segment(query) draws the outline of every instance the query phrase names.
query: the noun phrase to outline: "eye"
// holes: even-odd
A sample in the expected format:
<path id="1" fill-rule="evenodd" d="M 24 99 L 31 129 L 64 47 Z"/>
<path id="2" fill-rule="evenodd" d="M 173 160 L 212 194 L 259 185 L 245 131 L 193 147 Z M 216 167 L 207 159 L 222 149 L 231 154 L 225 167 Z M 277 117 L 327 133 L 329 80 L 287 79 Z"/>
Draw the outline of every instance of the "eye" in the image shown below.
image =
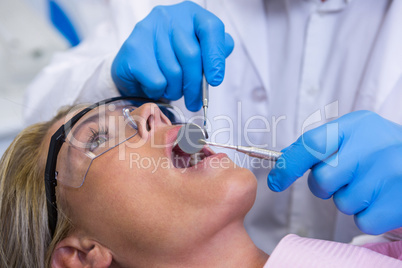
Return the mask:
<path id="1" fill-rule="evenodd" d="M 101 146 L 101 145 L 109 140 L 109 133 L 108 128 L 105 129 L 95 130 L 91 128 L 91 135 L 88 140 L 88 144 L 87 148 L 92 152 L 94 151 Z"/>

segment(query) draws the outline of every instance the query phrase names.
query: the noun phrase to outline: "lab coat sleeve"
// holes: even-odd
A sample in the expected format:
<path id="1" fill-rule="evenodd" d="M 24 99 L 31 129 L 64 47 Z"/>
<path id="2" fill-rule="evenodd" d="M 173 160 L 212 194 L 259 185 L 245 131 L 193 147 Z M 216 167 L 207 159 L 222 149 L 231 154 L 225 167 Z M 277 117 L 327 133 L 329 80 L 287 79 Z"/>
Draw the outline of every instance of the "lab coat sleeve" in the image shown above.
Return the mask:
<path id="1" fill-rule="evenodd" d="M 402 261 L 376 252 L 369 249 L 347 244 L 323 240 L 313 239 L 300 237 L 292 234 L 283 238 L 274 250 L 264 268 L 287 267 L 367 267 L 365 268 L 386 267 L 390 268 L 402 267 Z"/>
<path id="2" fill-rule="evenodd" d="M 77 103 L 92 102 L 119 94 L 112 80 L 110 72 L 112 62 L 121 44 L 118 44 L 116 36 L 110 23 L 104 23 L 98 27 L 94 35 L 83 41 L 80 45 L 65 52 L 60 52 L 54 56 L 51 63 L 42 70 L 27 89 L 25 97 L 24 118 L 25 124 L 28 125 L 38 122 L 51 119 L 56 113 L 59 108 L 66 105 L 72 105 Z"/>

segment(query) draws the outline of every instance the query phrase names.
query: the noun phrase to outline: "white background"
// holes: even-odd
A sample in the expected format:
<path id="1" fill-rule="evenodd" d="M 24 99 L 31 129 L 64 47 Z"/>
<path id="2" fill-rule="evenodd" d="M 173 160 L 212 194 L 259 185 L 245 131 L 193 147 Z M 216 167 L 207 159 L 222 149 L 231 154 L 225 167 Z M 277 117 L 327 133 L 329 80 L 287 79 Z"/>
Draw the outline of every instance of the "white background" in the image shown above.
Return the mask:
<path id="1" fill-rule="evenodd" d="M 2 155 L 16 134 L 21 131 L 24 126 L 22 115 L 24 107 L 24 93 L 25 89 L 35 76 L 50 60 L 54 52 L 63 50 L 69 47 L 64 39 L 52 26 L 45 15 L 22 0 L 0 0 L 0 155 Z"/>

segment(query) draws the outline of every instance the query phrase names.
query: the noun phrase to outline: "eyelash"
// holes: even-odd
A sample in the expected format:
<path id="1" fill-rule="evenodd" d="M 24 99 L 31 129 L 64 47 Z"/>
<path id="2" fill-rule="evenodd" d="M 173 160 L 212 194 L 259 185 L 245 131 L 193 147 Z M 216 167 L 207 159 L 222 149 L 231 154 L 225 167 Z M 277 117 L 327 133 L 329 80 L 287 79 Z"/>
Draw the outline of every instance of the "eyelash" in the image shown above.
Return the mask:
<path id="1" fill-rule="evenodd" d="M 101 128 L 100 130 L 96 130 L 91 128 L 91 135 L 89 136 L 88 143 L 88 147 L 91 152 L 95 150 L 97 147 L 96 148 L 92 148 L 92 145 L 96 144 L 99 145 L 102 143 L 98 143 L 100 135 L 101 136 L 108 137 L 109 135 L 109 130 L 106 126 L 106 128 Z M 107 139 L 108 138 L 104 139 L 107 140 Z"/>

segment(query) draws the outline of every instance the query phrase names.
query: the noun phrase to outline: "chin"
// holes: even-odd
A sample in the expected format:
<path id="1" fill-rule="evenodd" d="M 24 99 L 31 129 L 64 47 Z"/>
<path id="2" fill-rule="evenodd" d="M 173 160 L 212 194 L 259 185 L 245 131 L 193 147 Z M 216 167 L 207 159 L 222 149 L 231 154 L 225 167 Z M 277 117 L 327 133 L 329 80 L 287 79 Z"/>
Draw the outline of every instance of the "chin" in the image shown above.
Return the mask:
<path id="1" fill-rule="evenodd" d="M 230 203 L 234 205 L 235 203 L 238 208 L 243 210 L 245 214 L 250 210 L 253 205 L 255 201 L 257 189 L 257 180 L 254 174 L 249 170 L 245 168 L 236 167 L 236 168 L 231 170 L 230 174 L 227 174 L 228 178 L 228 196 L 231 200 L 230 199 Z"/>

